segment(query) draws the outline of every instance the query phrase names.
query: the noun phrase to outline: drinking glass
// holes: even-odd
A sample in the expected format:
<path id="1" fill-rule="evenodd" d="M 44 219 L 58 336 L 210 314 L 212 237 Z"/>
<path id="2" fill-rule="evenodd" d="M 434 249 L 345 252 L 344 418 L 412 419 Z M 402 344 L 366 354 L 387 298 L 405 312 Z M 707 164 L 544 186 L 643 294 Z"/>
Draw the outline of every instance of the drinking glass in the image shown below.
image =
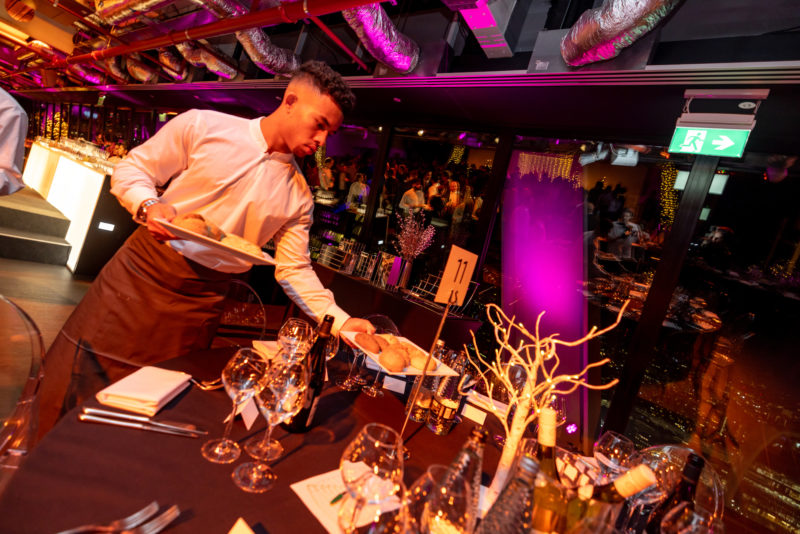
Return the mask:
<path id="1" fill-rule="evenodd" d="M 603 479 L 614 478 L 622 473 L 626 468 L 626 462 L 636 450 L 634 443 L 625 436 L 613 431 L 605 431 L 598 439 L 593 448 L 593 455 L 600 467 L 600 474 Z"/>
<path id="2" fill-rule="evenodd" d="M 422 515 L 428 498 L 437 488 L 442 477 L 449 467 L 441 464 L 433 464 L 428 467 L 425 473 L 418 478 L 408 489 L 407 506 L 408 522 L 409 532 L 419 532 L 420 528 Z"/>
<path id="3" fill-rule="evenodd" d="M 299 357 L 307 353 L 310 349 L 316 336 L 315 332 L 311 325 L 305 320 L 297 318 L 289 318 L 281 327 L 278 333 L 278 342 L 288 353 Z"/>
<path id="4" fill-rule="evenodd" d="M 271 434 L 275 426 L 292 418 L 302 408 L 304 396 L 308 386 L 308 375 L 306 367 L 300 362 L 280 358 L 276 356 L 268 373 L 268 379 L 266 385 L 255 397 L 256 403 L 261 413 L 267 421 L 267 429 L 262 440 L 256 436 L 244 444 L 245 451 L 252 457 L 259 460 L 269 461 L 277 459 L 283 452 L 283 448 L 279 442 L 271 439 Z"/>
<path id="5" fill-rule="evenodd" d="M 360 367 L 357 363 L 359 358 L 365 358 L 366 356 L 363 352 L 355 348 L 350 348 L 353 354 L 353 358 L 346 378 L 337 380 L 336 385 L 346 391 L 354 391 L 361 388 L 366 382 L 359 374 L 353 375 L 354 368 L 360 369 Z"/>
<path id="6" fill-rule="evenodd" d="M 274 426 L 293 417 L 302 408 L 304 396 L 308 385 L 308 377 L 305 367 L 301 362 L 285 361 L 275 361 L 269 371 L 265 387 L 255 396 L 259 410 L 267 420 L 268 425 L 263 440 L 256 440 L 246 443 L 245 448 L 248 454 L 260 461 L 243 463 L 234 470 L 232 477 L 238 487 L 248 492 L 259 493 L 269 490 L 273 485 L 277 477 L 265 461 L 274 460 L 282 454 L 284 448 L 276 441 L 271 441 L 271 434 Z"/>
<path id="7" fill-rule="evenodd" d="M 389 485 L 390 489 L 380 502 L 374 503 L 364 503 L 346 493 L 342 500 L 338 513 L 339 524 L 352 521 L 354 530 L 370 534 L 411 534 L 412 531 L 408 528 L 407 511 L 407 491 L 403 482 L 398 482 Z"/>
<path id="8" fill-rule="evenodd" d="M 715 524 L 709 513 L 701 508 L 692 506 L 688 501 L 680 504 L 666 514 L 662 520 L 659 531 L 663 534 L 716 534 L 722 532 L 722 525 L 718 522 Z"/>
<path id="9" fill-rule="evenodd" d="M 222 438 L 208 441 L 201 448 L 202 455 L 208 460 L 215 463 L 230 463 L 236 460 L 240 454 L 240 448 L 237 443 L 229 439 L 229 436 L 238 406 L 246 402 L 264 387 L 264 382 L 267 366 L 266 360 L 251 348 L 240 348 L 228 362 L 222 372 L 221 378 L 226 392 L 232 399 L 233 407 Z"/>
<path id="10" fill-rule="evenodd" d="M 455 473 L 450 472 L 448 468 L 443 470 L 435 468 L 433 473 L 429 473 L 435 481 L 432 490 L 426 499 L 419 520 L 420 532 L 425 533 L 463 532 L 467 533 L 472 532 L 476 520 L 471 509 L 473 488 L 463 477 Z"/>
<path id="11" fill-rule="evenodd" d="M 403 469 L 402 440 L 396 431 L 380 423 L 369 423 L 362 428 L 357 435 L 348 445 L 342 455 L 340 462 L 340 471 L 345 486 L 350 497 L 348 506 L 339 510 L 339 525 L 346 533 L 353 532 L 363 516 L 363 510 L 366 505 L 375 505 L 380 504 L 398 492 L 397 486 L 402 483 Z"/>

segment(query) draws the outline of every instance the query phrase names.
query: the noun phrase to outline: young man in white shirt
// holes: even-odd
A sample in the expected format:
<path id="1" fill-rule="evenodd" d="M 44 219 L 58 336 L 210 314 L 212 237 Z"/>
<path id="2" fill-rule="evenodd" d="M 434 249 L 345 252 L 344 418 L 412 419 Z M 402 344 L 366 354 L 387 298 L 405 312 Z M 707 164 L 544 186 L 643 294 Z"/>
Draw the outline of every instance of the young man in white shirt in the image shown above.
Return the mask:
<path id="1" fill-rule="evenodd" d="M 268 116 L 250 120 L 211 111 L 192 110 L 177 116 L 114 168 L 111 193 L 144 225 L 136 231 L 103 269 L 48 351 L 41 400 L 40 435 L 54 423 L 60 412 L 141 366 L 192 353 L 211 344 L 230 282 L 251 268 L 252 264 L 194 241 L 177 240 L 158 220 L 172 221 L 178 214 L 197 213 L 220 227 L 226 233 L 238 235 L 261 247 L 271 239 L 275 242 L 276 280 L 302 310 L 319 321 L 326 313 L 334 316 L 334 333 L 343 330 L 374 332 L 374 327 L 363 319 L 352 318 L 336 305 L 332 293 L 323 287 L 312 268 L 308 247 L 308 232 L 312 222 L 313 196 L 294 158 L 312 155 L 341 124 L 344 112 L 352 108 L 355 97 L 338 74 L 321 62 L 308 62 L 294 73 L 279 107 Z M 156 187 L 167 187 L 159 197 Z"/>

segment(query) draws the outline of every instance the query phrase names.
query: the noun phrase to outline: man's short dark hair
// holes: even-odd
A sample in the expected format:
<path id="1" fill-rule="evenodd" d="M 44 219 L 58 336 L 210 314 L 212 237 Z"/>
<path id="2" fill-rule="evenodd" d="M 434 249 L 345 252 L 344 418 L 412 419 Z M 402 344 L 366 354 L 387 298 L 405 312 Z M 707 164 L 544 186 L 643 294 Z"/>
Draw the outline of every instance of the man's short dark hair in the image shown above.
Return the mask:
<path id="1" fill-rule="evenodd" d="M 335 71 L 324 62 L 315 60 L 311 60 L 304 63 L 293 73 L 292 81 L 297 80 L 310 81 L 324 94 L 328 94 L 345 114 L 350 112 L 354 108 L 356 100 L 355 96 L 340 74 Z"/>

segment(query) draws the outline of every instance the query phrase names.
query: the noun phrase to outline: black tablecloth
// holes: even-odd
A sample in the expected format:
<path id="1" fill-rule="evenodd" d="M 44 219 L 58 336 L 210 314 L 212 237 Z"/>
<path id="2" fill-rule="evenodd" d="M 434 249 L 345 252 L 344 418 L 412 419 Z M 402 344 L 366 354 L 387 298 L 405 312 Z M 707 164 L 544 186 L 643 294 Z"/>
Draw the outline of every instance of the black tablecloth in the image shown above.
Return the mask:
<path id="1" fill-rule="evenodd" d="M 271 465 L 279 478 L 273 490 L 262 494 L 248 494 L 235 486 L 230 477 L 233 467 L 251 459 L 244 453 L 234 464 L 220 465 L 205 461 L 199 450 L 205 439 L 194 439 L 77 421 L 77 410 L 66 415 L 33 450 L 0 499 L 0 533 L 51 533 L 86 523 L 105 522 L 128 515 L 155 499 L 164 507 L 177 503 L 183 513 L 167 532 L 227 533 L 240 516 L 259 532 L 299 534 L 325 531 L 289 486 L 293 483 L 337 468 L 341 452 L 364 424 L 377 420 L 400 430 L 404 403 L 387 391 L 383 398 L 372 398 L 331 386 L 326 389 L 318 407 L 317 426 L 306 434 L 287 434 L 278 428 L 274 434 L 284 446 L 286 454 Z M 209 430 L 209 438 L 220 437 L 224 429 L 223 421 L 232 406 L 224 391 L 201 391 L 193 385 L 166 406 L 155 418 L 191 422 Z M 448 436 L 439 437 L 412 421 L 406 431 L 406 444 L 412 455 L 405 468 L 407 484 L 412 482 L 432 463 L 449 463 L 469 434 L 471 422 L 460 423 Z M 164 362 L 161 366 L 186 371 L 201 379 L 216 377 L 232 352 L 227 349 L 198 353 L 193 356 Z M 241 441 L 265 431 L 262 418 L 248 431 L 238 418 L 233 427 L 232 438 Z M 490 443 L 483 471 L 493 473 L 500 452 Z M 99 406 L 94 400 L 86 405 Z"/>

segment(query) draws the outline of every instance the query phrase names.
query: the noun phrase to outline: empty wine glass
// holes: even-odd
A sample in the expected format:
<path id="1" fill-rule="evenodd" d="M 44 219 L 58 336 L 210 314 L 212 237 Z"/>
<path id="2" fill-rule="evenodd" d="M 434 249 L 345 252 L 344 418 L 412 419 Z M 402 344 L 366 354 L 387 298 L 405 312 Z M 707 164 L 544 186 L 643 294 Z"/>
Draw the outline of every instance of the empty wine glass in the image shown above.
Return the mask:
<path id="1" fill-rule="evenodd" d="M 378 423 L 369 423 L 362 428 L 357 435 L 348 445 L 342 455 L 340 462 L 340 472 L 350 498 L 348 507 L 339 510 L 339 525 L 347 533 L 352 532 L 363 518 L 364 506 L 380 504 L 398 491 L 397 486 L 402 483 L 403 467 L 402 442 L 397 432 L 389 427 Z"/>
<path id="2" fill-rule="evenodd" d="M 706 511 L 687 502 L 683 502 L 667 513 L 661 521 L 660 530 L 661 534 L 716 534 L 722 532 L 722 526 L 720 522 L 715 524 L 710 514 Z"/>
<path id="3" fill-rule="evenodd" d="M 613 431 L 605 431 L 598 439 L 593 448 L 593 455 L 599 464 L 601 477 L 606 479 L 611 478 L 615 478 L 626 469 L 626 462 L 636 450 L 635 444 L 628 438 L 623 435 Z"/>
<path id="4" fill-rule="evenodd" d="M 261 413 L 267 421 L 267 429 L 262 440 L 257 436 L 247 441 L 244 446 L 246 452 L 253 458 L 268 461 L 277 459 L 283 452 L 283 448 L 279 442 L 270 438 L 275 426 L 292 418 L 302 408 L 304 396 L 308 386 L 308 371 L 305 365 L 301 362 L 287 358 L 285 351 L 281 350 L 272 360 L 272 365 L 268 372 L 268 378 L 265 386 L 255 397 L 256 403 Z"/>
<path id="5" fill-rule="evenodd" d="M 429 468 L 428 473 L 433 480 L 433 486 L 423 505 L 423 509 L 419 519 L 420 532 L 425 533 L 463 532 L 472 532 L 476 519 L 471 509 L 473 488 L 463 477 L 447 469 L 434 468 L 432 472 Z"/>
<path id="6" fill-rule="evenodd" d="M 250 348 L 240 348 L 228 362 L 222 372 L 221 376 L 225 391 L 232 399 L 233 407 L 222 438 L 208 441 L 201 448 L 202 455 L 208 460 L 215 463 L 230 463 L 236 460 L 240 454 L 240 446 L 234 441 L 230 440 L 229 436 L 236 413 L 237 407 L 247 401 L 263 388 L 265 376 L 268 364 L 256 351 Z"/>
<path id="7" fill-rule="evenodd" d="M 316 336 L 313 328 L 307 321 L 297 318 L 289 318 L 281 327 L 278 333 L 278 341 L 283 348 L 291 355 L 298 357 L 305 355 L 310 349 Z"/>
<path id="8" fill-rule="evenodd" d="M 308 384 L 308 376 L 304 365 L 299 362 L 273 360 L 273 365 L 268 372 L 265 387 L 255 396 L 259 410 L 267 420 L 268 426 L 263 440 L 256 440 L 245 445 L 245 451 L 258 460 L 274 460 L 282 454 L 284 448 L 276 441 L 271 441 L 271 434 L 274 426 L 289 419 L 300 411 Z M 259 493 L 269 490 L 273 485 L 277 477 L 269 466 L 263 461 L 243 463 L 234 470 L 232 477 L 238 487 L 248 492 Z"/>
<path id="9" fill-rule="evenodd" d="M 351 351 L 353 355 L 353 358 L 346 378 L 337 380 L 336 385 L 346 391 L 354 391 L 361 388 L 366 382 L 359 374 L 354 375 L 353 373 L 354 369 L 360 369 L 358 362 L 359 358 L 363 358 L 367 356 L 361 351 L 351 347 Z"/>
<path id="10" fill-rule="evenodd" d="M 409 534 L 413 532 L 408 528 L 407 511 L 407 491 L 403 482 L 389 484 L 390 488 L 381 501 L 376 503 L 362 502 L 346 493 L 343 498 L 338 512 L 340 525 L 344 522 L 353 521 L 354 530 L 371 534 Z"/>
<path id="11" fill-rule="evenodd" d="M 440 464 L 433 464 L 428 467 L 425 473 L 418 478 L 408 489 L 407 507 L 409 532 L 419 532 L 420 528 L 420 522 L 424 508 L 428 498 L 436 489 L 438 485 L 438 481 L 447 470 L 448 466 Z"/>

